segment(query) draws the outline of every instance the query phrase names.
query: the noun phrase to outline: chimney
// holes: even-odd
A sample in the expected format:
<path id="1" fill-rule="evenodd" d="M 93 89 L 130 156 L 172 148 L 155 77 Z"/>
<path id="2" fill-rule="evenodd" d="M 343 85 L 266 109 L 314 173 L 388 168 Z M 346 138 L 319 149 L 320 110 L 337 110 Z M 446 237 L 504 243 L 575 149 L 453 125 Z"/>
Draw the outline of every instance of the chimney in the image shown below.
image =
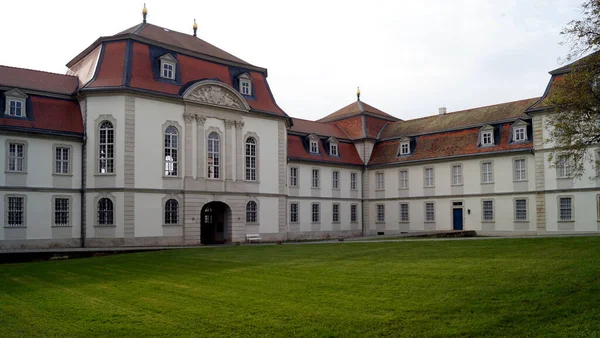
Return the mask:
<path id="1" fill-rule="evenodd" d="M 439 115 L 445 115 L 446 113 L 446 107 L 440 107 L 439 110 Z"/>

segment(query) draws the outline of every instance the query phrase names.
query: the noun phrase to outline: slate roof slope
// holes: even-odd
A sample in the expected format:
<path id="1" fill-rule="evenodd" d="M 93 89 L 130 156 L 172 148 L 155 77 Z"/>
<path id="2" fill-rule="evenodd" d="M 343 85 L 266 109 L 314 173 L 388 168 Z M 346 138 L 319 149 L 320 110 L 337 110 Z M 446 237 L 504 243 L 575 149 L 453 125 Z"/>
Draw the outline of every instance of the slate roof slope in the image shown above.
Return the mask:
<path id="1" fill-rule="evenodd" d="M 531 98 L 515 101 L 454 112 L 447 113 L 443 115 L 435 115 L 416 119 L 390 123 L 384 128 L 380 136 L 382 140 L 407 136 L 462 129 L 472 126 L 509 120 L 514 120 L 518 118 L 528 118 L 524 112 L 540 98 Z"/>
<path id="2" fill-rule="evenodd" d="M 12 87 L 39 91 L 58 94 L 71 95 L 77 90 L 78 84 L 78 77 L 66 75 L 41 71 L 28 69 L 5 66 L 0 66 L 0 86 Z"/>
<path id="3" fill-rule="evenodd" d="M 368 104 L 358 100 L 350 104 L 333 113 L 328 115 L 316 121 L 321 122 L 330 122 L 338 120 L 352 117 L 358 115 L 365 114 L 371 114 L 383 119 L 391 121 L 398 121 L 401 120 L 376 108 Z"/>

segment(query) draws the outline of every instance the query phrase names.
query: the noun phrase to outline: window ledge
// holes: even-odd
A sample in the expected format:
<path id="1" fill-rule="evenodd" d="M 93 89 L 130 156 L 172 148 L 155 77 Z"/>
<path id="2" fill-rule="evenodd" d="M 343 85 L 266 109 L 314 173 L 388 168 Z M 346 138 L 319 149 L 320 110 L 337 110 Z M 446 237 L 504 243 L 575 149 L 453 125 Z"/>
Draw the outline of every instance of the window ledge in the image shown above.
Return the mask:
<path id="1" fill-rule="evenodd" d="M 318 190 L 320 190 L 320 187 L 311 187 L 311 189 Z"/>
<path id="2" fill-rule="evenodd" d="M 410 221 L 399 221 L 399 223 L 404 224 L 410 223 Z"/>
<path id="3" fill-rule="evenodd" d="M 245 222 L 245 225 L 248 226 L 255 226 L 259 225 L 259 222 Z"/>
<path id="4" fill-rule="evenodd" d="M 57 225 L 55 224 L 50 227 L 54 228 L 72 228 L 72 225 Z"/>
<path id="5" fill-rule="evenodd" d="M 495 220 L 483 220 L 480 222 L 485 223 L 495 223 Z"/>
<path id="6" fill-rule="evenodd" d="M 181 227 L 184 225 L 182 224 L 164 224 L 163 222 L 162 226 L 165 227 Z"/>
<path id="7" fill-rule="evenodd" d="M 339 188 L 332 188 L 332 190 L 338 190 L 338 191 L 342 189 L 338 187 Z"/>
<path id="8" fill-rule="evenodd" d="M 311 224 L 322 224 L 319 222 L 311 222 Z"/>
<path id="9" fill-rule="evenodd" d="M 381 189 L 375 189 L 375 191 L 385 191 L 385 188 Z"/>
<path id="10" fill-rule="evenodd" d="M 479 184 L 484 185 L 491 185 L 496 183 L 494 182 L 482 182 Z"/>
<path id="11" fill-rule="evenodd" d="M 358 189 L 350 189 L 350 191 L 358 191 Z"/>
<path id="12" fill-rule="evenodd" d="M 572 223 L 576 221 L 574 220 L 559 220 L 556 222 L 561 223 Z"/>
<path id="13" fill-rule="evenodd" d="M 435 219 L 434 221 L 424 221 L 424 223 L 436 223 Z"/>
<path id="14" fill-rule="evenodd" d="M 409 190 L 409 188 L 398 188 L 398 190 Z"/>
<path id="15" fill-rule="evenodd" d="M 357 224 L 360 222 L 356 221 L 352 221 L 349 223 L 353 224 Z M 600 223 L 600 220 L 599 221 Z"/>
<path id="16" fill-rule="evenodd" d="M 261 182 L 258 180 L 243 180 L 243 182 L 251 184 L 258 184 Z"/>
<path id="17" fill-rule="evenodd" d="M 560 180 L 573 180 L 573 177 L 558 177 L 555 179 Z"/>
<path id="18" fill-rule="evenodd" d="M 118 226 L 116 225 L 101 225 L 95 224 L 94 227 L 103 228 L 115 228 Z"/>
<path id="19" fill-rule="evenodd" d="M 299 222 L 298 221 L 292 222 L 290 220 L 289 224 L 299 224 Z"/>
<path id="20" fill-rule="evenodd" d="M 526 179 L 522 180 L 513 180 L 513 182 L 528 182 L 528 180 Z"/>
<path id="21" fill-rule="evenodd" d="M 376 221 L 375 224 L 384 224 L 387 222 L 383 221 Z"/>
<path id="22" fill-rule="evenodd" d="M 22 175 L 27 174 L 27 171 L 17 171 L 5 170 L 5 173 L 8 174 L 17 174 Z"/>
<path id="23" fill-rule="evenodd" d="M 339 221 L 332 221 L 332 224 L 341 224 L 341 222 Z"/>
<path id="24" fill-rule="evenodd" d="M 95 173 L 94 176 L 116 176 L 116 173 Z"/>
<path id="25" fill-rule="evenodd" d="M 512 222 L 517 223 L 529 223 L 529 220 L 515 220 Z"/>
<path id="26" fill-rule="evenodd" d="M 179 176 L 167 176 L 163 175 L 162 178 L 168 180 L 173 180 L 180 179 L 183 177 Z"/>
<path id="27" fill-rule="evenodd" d="M 4 228 L 6 229 L 21 228 L 27 228 L 27 226 L 26 225 L 12 226 L 5 225 Z"/>
<path id="28" fill-rule="evenodd" d="M 423 188 L 435 188 L 435 186 L 423 186 Z"/>
<path id="29" fill-rule="evenodd" d="M 71 173 L 54 173 L 51 175 L 55 176 L 66 177 L 71 177 L 74 175 Z"/>
<path id="30" fill-rule="evenodd" d="M 464 184 L 462 183 L 460 184 L 451 184 L 451 186 L 456 186 L 454 187 L 459 186 L 464 186 Z"/>

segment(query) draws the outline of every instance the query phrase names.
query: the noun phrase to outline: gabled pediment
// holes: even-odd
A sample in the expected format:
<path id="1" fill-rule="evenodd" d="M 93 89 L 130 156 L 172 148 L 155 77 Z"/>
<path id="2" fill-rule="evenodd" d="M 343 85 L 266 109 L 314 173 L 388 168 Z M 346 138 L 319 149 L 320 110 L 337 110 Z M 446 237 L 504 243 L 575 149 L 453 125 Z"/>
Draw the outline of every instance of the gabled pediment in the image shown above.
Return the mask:
<path id="1" fill-rule="evenodd" d="M 480 129 L 480 131 L 494 131 L 495 127 L 489 124 L 487 124 L 483 125 Z"/>
<path id="2" fill-rule="evenodd" d="M 8 97 L 22 99 L 24 100 L 28 98 L 28 95 L 26 94 L 21 90 L 17 88 L 14 88 L 4 93 L 5 97 Z"/>
<path id="3" fill-rule="evenodd" d="M 310 134 L 306 137 L 308 137 L 308 139 L 318 141 L 319 139 L 319 137 L 315 134 Z"/>
<path id="4" fill-rule="evenodd" d="M 521 126 L 525 127 L 531 124 L 521 119 L 517 119 L 512 125 L 513 127 L 517 127 Z"/>
<path id="5" fill-rule="evenodd" d="M 163 61 L 172 63 L 177 64 L 177 60 L 169 53 L 168 53 L 159 57 L 160 60 Z"/>
<path id="6" fill-rule="evenodd" d="M 329 137 L 327 140 L 328 143 L 339 143 L 337 139 L 334 137 Z"/>
<path id="7" fill-rule="evenodd" d="M 399 140 L 400 143 L 410 142 L 410 138 L 406 136 L 402 136 Z"/>
<path id="8" fill-rule="evenodd" d="M 250 108 L 247 102 L 238 92 L 228 85 L 216 80 L 203 80 L 191 85 L 182 95 L 185 101 L 238 110 L 249 110 Z"/>
<path id="9" fill-rule="evenodd" d="M 246 72 L 238 76 L 239 79 L 246 79 L 251 81 L 252 79 L 252 78 L 249 73 Z"/>

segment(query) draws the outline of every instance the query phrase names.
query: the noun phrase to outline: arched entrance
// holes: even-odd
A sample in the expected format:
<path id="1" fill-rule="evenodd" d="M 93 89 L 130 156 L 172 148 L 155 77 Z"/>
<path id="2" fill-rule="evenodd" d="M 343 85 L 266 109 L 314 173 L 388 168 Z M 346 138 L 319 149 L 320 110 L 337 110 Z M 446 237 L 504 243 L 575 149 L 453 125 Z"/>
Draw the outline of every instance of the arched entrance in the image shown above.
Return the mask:
<path id="1" fill-rule="evenodd" d="M 228 205 L 222 202 L 215 201 L 205 204 L 201 212 L 201 244 L 223 244 L 230 241 L 231 210 Z"/>

